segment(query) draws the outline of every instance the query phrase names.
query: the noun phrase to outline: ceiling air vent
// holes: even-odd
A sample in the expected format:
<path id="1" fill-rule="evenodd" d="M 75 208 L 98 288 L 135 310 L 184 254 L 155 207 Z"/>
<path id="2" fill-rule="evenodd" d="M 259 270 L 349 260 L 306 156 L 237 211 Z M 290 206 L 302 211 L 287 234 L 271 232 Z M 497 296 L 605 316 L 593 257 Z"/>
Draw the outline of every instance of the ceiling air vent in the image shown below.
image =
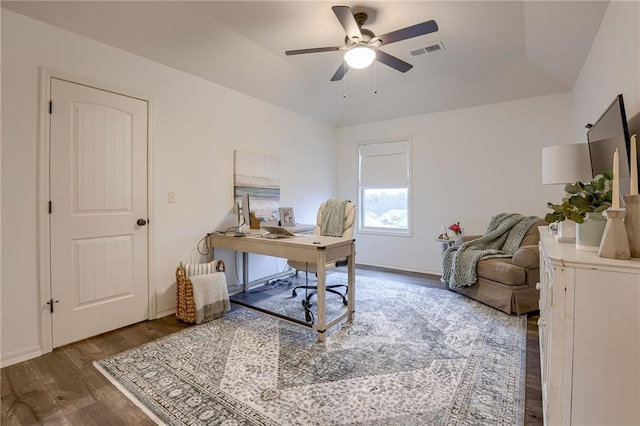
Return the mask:
<path id="1" fill-rule="evenodd" d="M 411 56 L 418 56 L 427 53 L 432 53 L 444 50 L 444 46 L 442 42 L 439 42 L 439 43 L 431 45 L 421 48 L 410 51 Z"/>

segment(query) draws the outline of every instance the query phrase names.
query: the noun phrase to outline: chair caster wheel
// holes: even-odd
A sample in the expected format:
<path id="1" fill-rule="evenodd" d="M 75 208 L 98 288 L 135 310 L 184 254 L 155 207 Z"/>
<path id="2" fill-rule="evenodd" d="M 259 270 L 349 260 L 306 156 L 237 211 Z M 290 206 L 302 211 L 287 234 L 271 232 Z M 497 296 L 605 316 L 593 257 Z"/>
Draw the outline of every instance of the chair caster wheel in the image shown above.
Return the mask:
<path id="1" fill-rule="evenodd" d="M 313 323 L 314 319 L 310 309 L 311 308 L 311 304 L 306 300 L 302 300 L 301 303 L 304 309 L 305 313 L 305 321 L 309 323 Z"/>

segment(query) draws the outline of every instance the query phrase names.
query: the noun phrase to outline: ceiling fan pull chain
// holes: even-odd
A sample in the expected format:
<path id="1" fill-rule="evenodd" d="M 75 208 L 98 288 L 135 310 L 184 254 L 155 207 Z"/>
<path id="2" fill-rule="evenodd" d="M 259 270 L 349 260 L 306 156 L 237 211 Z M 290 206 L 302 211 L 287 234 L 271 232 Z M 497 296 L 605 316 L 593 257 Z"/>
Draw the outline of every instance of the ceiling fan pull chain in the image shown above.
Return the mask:
<path id="1" fill-rule="evenodd" d="M 377 62 L 374 62 L 374 94 L 377 94 Z"/>
<path id="2" fill-rule="evenodd" d="M 347 80 L 346 76 L 346 72 L 345 67 L 346 69 L 346 62 L 345 64 L 344 60 L 342 64 L 344 72 L 343 73 L 344 76 L 342 80 L 343 80 L 343 98 L 345 98 L 347 97 L 346 92 L 346 80 Z"/>

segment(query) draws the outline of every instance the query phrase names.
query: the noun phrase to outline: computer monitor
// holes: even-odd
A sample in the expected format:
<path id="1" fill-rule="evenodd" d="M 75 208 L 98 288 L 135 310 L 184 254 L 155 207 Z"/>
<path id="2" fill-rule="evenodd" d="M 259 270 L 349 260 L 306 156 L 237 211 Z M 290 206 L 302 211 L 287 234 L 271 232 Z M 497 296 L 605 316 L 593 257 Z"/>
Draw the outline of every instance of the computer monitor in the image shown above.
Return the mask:
<path id="1" fill-rule="evenodd" d="M 244 236 L 244 233 L 242 232 L 242 228 L 244 224 L 244 219 L 243 215 L 242 204 L 238 202 L 235 206 L 236 215 L 237 217 L 237 221 L 235 229 L 235 235 L 238 236 Z"/>
<path id="2" fill-rule="evenodd" d="M 248 226 L 250 226 L 251 222 L 250 221 L 250 197 L 248 193 L 246 193 L 242 195 L 242 203 L 241 201 L 242 214 L 244 219 L 244 223 Z"/>
<path id="3" fill-rule="evenodd" d="M 628 194 L 630 185 L 630 137 L 622 93 L 619 94 L 595 123 L 589 129 L 587 133 L 587 137 L 593 176 L 607 172 L 611 172 L 613 168 L 613 155 L 617 148 L 619 154 L 619 170 L 620 194 Z"/>

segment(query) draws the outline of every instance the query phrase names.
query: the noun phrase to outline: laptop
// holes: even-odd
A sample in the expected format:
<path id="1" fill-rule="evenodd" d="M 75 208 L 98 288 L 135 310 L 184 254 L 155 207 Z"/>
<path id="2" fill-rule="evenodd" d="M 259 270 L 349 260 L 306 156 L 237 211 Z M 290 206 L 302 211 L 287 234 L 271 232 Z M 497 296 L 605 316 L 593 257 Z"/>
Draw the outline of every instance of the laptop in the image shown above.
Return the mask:
<path id="1" fill-rule="evenodd" d="M 265 235 L 265 237 L 270 238 L 283 238 L 292 237 L 296 235 L 291 232 L 284 227 L 276 226 L 261 226 L 261 228 L 270 233 Z"/>

